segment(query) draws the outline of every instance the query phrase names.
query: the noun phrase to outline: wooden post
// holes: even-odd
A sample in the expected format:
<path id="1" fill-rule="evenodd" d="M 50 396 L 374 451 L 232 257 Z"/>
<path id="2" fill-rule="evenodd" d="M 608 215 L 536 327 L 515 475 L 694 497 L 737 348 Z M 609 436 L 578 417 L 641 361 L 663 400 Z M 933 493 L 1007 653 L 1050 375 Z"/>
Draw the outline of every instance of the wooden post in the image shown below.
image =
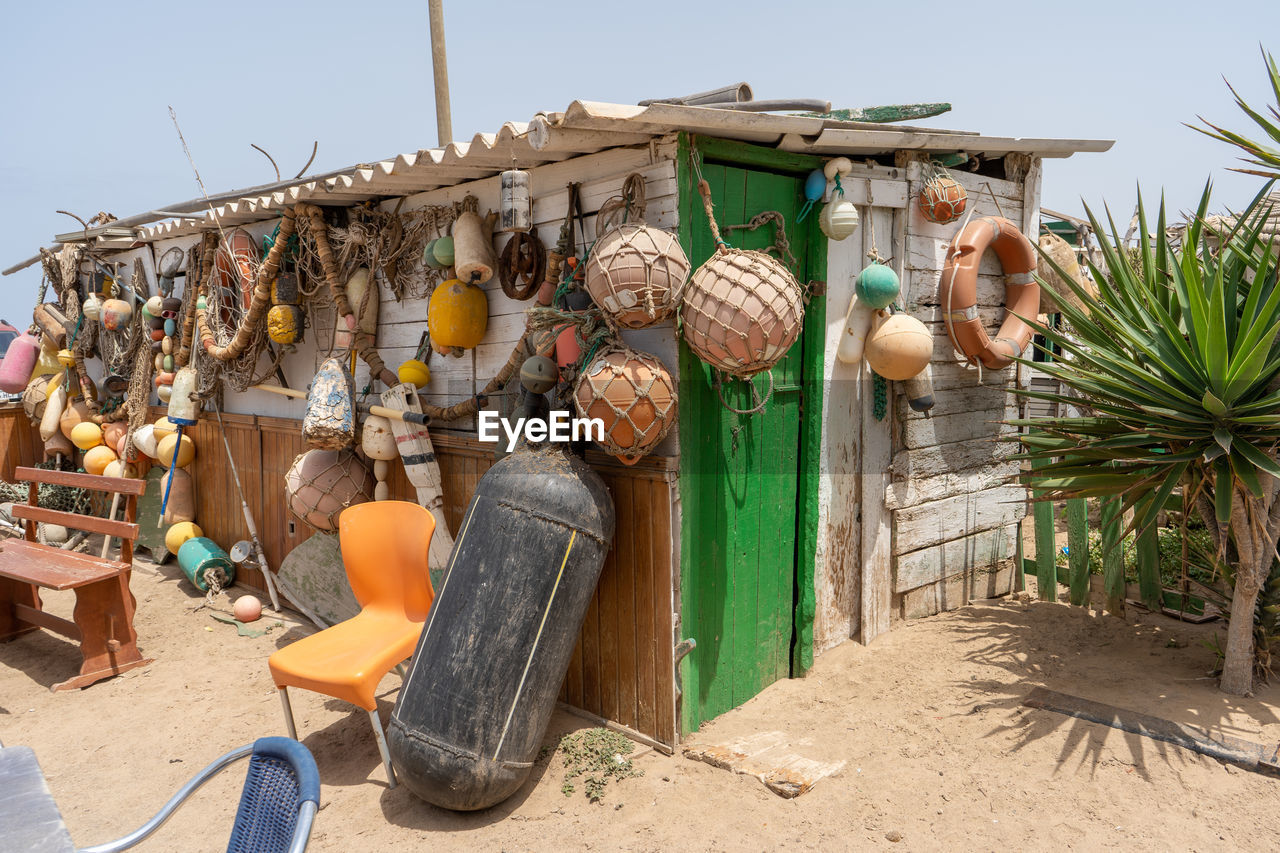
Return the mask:
<path id="1" fill-rule="evenodd" d="M 439 145 L 443 147 L 452 141 L 450 105 L 443 16 L 442 0 L 428 0 L 430 36 Z"/>
<path id="2" fill-rule="evenodd" d="M 1090 588 L 1089 576 L 1090 564 L 1088 533 L 1088 506 L 1086 498 L 1074 498 L 1067 501 L 1068 546 L 1070 574 L 1070 603 L 1076 606 L 1087 606 L 1089 602 Z"/>

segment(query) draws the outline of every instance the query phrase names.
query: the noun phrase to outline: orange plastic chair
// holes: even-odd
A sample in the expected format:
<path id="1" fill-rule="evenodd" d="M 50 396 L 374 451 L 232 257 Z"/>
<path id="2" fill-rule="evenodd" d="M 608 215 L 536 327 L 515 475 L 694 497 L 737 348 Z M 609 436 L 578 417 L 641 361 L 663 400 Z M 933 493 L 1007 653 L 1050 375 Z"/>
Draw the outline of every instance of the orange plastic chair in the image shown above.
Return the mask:
<path id="1" fill-rule="evenodd" d="M 399 501 L 377 501 L 355 505 L 343 511 L 339 520 L 340 547 L 348 580 L 361 609 L 359 615 L 296 642 L 270 655 L 268 666 L 281 697 L 290 737 L 297 738 L 287 687 L 294 686 L 337 698 L 363 708 L 368 713 L 391 788 L 396 784 L 384 733 L 377 712 L 375 689 L 385 674 L 413 654 L 434 597 L 428 566 L 428 552 L 436 521 L 429 511 L 414 503 Z"/>

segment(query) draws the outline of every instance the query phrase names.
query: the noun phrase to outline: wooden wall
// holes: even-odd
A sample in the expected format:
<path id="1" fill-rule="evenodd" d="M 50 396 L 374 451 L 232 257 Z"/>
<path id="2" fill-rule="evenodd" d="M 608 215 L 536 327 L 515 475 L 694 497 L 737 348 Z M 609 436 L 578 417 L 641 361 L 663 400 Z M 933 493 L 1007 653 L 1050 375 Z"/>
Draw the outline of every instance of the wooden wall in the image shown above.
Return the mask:
<path id="1" fill-rule="evenodd" d="M 891 478 L 884 505 L 892 513 L 894 566 L 892 592 L 895 616 L 913 618 L 959 607 L 969 600 L 1011 591 L 1017 526 L 1026 513 L 1026 490 L 1012 480 L 1017 465 L 1007 460 L 1016 445 L 999 440 L 1015 429 L 1000 422 L 1019 416 L 1019 402 L 1010 389 L 1027 376 L 1014 367 L 999 371 L 968 369 L 958 364 L 943 322 L 943 307 L 938 304 L 938 282 L 950 241 L 961 224 L 940 225 L 928 222 L 913 203 L 909 208 L 904 296 L 908 312 L 925 322 L 934 333 L 933 375 L 936 405 L 928 417 L 910 410 L 902 396 L 896 394 Z M 1003 180 L 960 171 L 952 174 L 966 189 L 975 216 L 1004 216 L 1033 238 L 1038 233 L 1040 166 L 1036 160 L 1024 181 Z M 1004 278 L 997 258 L 989 251 L 980 266 L 978 311 L 992 331 L 1004 318 Z M 921 163 L 915 162 L 906 169 L 914 197 L 921 183 Z"/>
<path id="2" fill-rule="evenodd" d="M 0 480 L 7 482 L 14 482 L 14 472 L 17 467 L 32 465 L 43 460 L 43 446 L 39 437 L 38 428 L 30 423 L 20 403 L 0 405 L 0 447 L 3 451 L 3 458 L 0 458 Z"/>
<path id="3" fill-rule="evenodd" d="M 672 486 L 675 474 L 674 460 L 652 456 L 629 468 L 602 454 L 590 452 L 587 459 L 602 476 L 613 496 L 617 513 L 617 532 L 585 620 L 561 694 L 563 701 L 664 743 L 675 745 L 673 638 Z M 247 498 L 255 517 L 269 562 L 276 567 L 287 553 L 311 535 L 311 529 L 290 515 L 284 500 L 284 477 L 295 456 L 303 451 L 300 421 L 228 413 L 223 418 Z M 227 548 L 248 534 L 216 419 L 204 414 L 192 432 L 198 451 L 192 468 L 197 490 L 197 522 L 210 538 Z M 445 516 L 455 534 L 477 484 L 493 462 L 492 447 L 471 437 L 441 430 L 432 434 L 446 497 Z M 393 499 L 416 499 L 400 465 L 394 465 L 388 481 Z M 262 574 L 247 570 L 237 581 L 264 590 Z"/>

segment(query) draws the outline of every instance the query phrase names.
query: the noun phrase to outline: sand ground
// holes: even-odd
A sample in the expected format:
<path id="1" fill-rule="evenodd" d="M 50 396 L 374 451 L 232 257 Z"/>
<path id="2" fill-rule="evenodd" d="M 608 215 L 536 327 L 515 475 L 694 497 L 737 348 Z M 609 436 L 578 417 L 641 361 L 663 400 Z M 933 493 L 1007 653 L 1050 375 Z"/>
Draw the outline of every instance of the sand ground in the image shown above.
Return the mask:
<path id="1" fill-rule="evenodd" d="M 1263 687 L 1253 699 L 1228 698 L 1206 677 L 1215 657 L 1201 642 L 1223 626 L 1188 626 L 1160 616 L 1131 614 L 1125 621 L 1051 603 L 1006 600 L 900 625 L 868 648 L 850 642 L 821 656 L 809 677 L 777 683 L 746 705 L 706 725 L 690 742 L 719 743 L 765 731 L 780 732 L 797 754 L 845 765 L 797 799 L 782 799 L 754 779 L 677 756 L 637 750 L 636 765 L 645 775 L 610 784 L 602 804 L 562 795 L 559 756 L 538 763 L 530 780 L 512 799 L 483 813 L 455 814 L 424 804 L 403 788 L 389 790 L 364 713 L 338 701 L 294 691 L 294 707 L 301 737 L 318 761 L 324 793 L 310 849 L 320 851 L 404 850 L 735 850 L 810 849 L 981 850 L 1014 849 L 1275 850 L 1280 832 L 1280 782 L 1187 751 L 1096 725 L 1021 706 L 1022 698 L 1037 685 L 1261 742 L 1280 743 L 1280 687 Z M 144 821 L 193 773 L 230 748 L 285 729 L 265 662 L 271 651 L 311 631 L 296 618 L 263 619 L 275 628 L 260 638 L 239 637 L 232 626 L 213 620 L 175 568 L 140 562 L 134 576 L 140 644 L 155 663 L 79 692 L 53 694 L 47 688 L 75 672 L 77 656 L 72 644 L 41 631 L 0 646 L 0 742 L 34 747 L 74 840 L 84 846 L 122 835 Z M 243 771 L 236 769 L 213 781 L 141 850 L 168 851 L 222 850 L 228 836 Z M 585 722 L 562 712 L 554 719 L 547 743 Z M 393 706 L 400 678 L 393 673 L 381 684 L 384 721 Z M 48 609 L 68 615 L 70 596 L 49 594 Z"/>

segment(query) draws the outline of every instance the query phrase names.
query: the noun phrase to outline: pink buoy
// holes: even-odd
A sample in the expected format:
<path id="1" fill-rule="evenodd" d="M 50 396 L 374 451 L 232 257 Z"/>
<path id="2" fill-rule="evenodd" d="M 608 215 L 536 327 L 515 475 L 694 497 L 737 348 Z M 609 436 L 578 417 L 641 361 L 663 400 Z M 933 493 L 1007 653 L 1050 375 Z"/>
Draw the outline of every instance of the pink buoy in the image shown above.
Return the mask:
<path id="1" fill-rule="evenodd" d="M 39 339 L 27 333 L 23 333 L 11 343 L 0 365 L 0 389 L 7 393 L 16 394 L 21 393 L 25 390 L 38 359 L 40 350 Z"/>

